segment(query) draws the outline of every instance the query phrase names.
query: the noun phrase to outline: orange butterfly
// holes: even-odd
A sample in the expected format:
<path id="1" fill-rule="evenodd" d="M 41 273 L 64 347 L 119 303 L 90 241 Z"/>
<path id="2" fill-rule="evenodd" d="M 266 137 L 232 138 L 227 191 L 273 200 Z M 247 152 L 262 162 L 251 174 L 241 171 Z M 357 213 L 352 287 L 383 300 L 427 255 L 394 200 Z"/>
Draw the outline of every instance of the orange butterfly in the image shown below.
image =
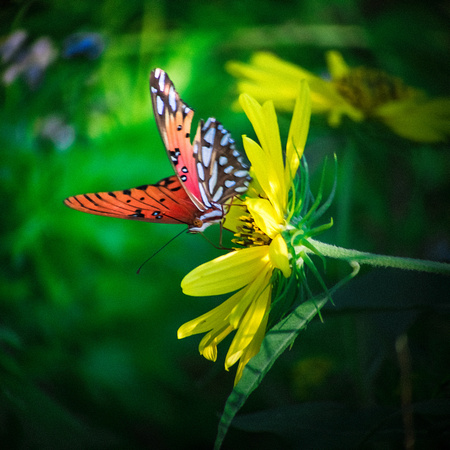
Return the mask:
<path id="1" fill-rule="evenodd" d="M 163 70 L 157 68 L 151 72 L 150 89 L 154 113 L 158 128 L 176 175 L 165 178 L 156 183 L 118 191 L 76 195 L 65 199 L 65 204 L 74 209 L 92 214 L 152 222 L 188 224 L 188 232 L 200 232 L 213 223 L 220 222 L 227 211 L 226 201 L 247 191 L 250 179 L 248 168 L 239 152 L 235 148 L 230 134 L 215 118 L 209 118 L 206 122 L 200 121 L 192 144 L 190 138 L 191 123 L 194 113 L 181 99 L 172 82 Z"/>

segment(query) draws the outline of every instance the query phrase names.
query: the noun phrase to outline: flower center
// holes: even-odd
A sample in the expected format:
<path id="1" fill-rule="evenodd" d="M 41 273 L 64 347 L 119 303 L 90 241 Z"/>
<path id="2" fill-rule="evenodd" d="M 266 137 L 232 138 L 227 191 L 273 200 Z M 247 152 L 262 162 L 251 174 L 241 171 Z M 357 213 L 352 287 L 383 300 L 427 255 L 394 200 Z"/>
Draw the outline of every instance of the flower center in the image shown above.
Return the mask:
<path id="1" fill-rule="evenodd" d="M 347 75 L 339 79 L 333 80 L 336 88 L 341 95 L 354 106 L 368 114 L 372 113 L 375 108 L 390 101 L 405 99 L 412 96 L 412 89 L 407 86 L 400 78 L 391 76 L 382 71 L 363 67 L 358 67 L 350 70 Z"/>
<path id="2" fill-rule="evenodd" d="M 234 236 L 235 236 L 232 240 L 233 243 L 247 247 L 269 245 L 271 240 L 256 224 L 252 216 L 248 215 L 244 215 L 238 218 L 242 223 L 236 227 L 237 231 Z"/>

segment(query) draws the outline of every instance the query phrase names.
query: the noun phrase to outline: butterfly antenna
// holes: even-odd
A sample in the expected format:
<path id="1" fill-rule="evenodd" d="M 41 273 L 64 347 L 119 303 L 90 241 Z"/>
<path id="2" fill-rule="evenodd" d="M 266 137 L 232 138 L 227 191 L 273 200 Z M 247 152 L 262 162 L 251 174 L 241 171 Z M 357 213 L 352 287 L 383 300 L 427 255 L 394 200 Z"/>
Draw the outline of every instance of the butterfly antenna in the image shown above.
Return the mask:
<path id="1" fill-rule="evenodd" d="M 154 253 L 141 264 L 138 269 L 136 273 L 139 274 L 143 266 L 151 259 L 155 256 L 167 246 L 174 240 L 187 231 L 187 229 L 183 229 L 182 231 L 178 233 L 167 242 Z"/>

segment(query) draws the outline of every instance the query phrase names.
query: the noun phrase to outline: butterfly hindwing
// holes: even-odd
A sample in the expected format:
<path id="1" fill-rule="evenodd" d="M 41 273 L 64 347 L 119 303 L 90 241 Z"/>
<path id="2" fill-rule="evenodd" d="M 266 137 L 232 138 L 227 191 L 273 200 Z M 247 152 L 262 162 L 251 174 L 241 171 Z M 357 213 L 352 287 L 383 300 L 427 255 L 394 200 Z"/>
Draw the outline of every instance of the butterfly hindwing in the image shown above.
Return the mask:
<path id="1" fill-rule="evenodd" d="M 248 166 L 244 163 L 243 158 L 233 145 L 235 141 L 231 138 L 231 134 L 226 130 L 220 122 L 213 118 L 209 118 L 205 123 L 201 121 L 193 144 L 201 195 L 203 201 L 208 207 L 213 203 L 223 204 L 230 198 L 243 193 L 247 191 L 250 179 L 248 170 Z"/>
<path id="2" fill-rule="evenodd" d="M 198 212 L 197 208 L 193 205 L 176 176 L 161 179 L 157 184 L 140 186 L 136 188 L 115 191 L 76 195 L 65 199 L 64 203 L 74 209 L 92 214 L 134 220 L 175 224 L 185 223 L 191 226 L 195 222 Z"/>

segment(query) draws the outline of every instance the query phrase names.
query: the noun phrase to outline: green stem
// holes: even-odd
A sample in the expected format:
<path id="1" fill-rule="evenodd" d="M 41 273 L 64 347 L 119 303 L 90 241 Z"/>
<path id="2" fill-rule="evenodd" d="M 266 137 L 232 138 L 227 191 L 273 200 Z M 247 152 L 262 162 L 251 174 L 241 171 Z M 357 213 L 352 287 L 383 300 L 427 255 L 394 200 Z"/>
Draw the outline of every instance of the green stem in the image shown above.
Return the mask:
<path id="1" fill-rule="evenodd" d="M 387 267 L 436 273 L 450 274 L 450 264 L 446 263 L 408 258 L 382 255 L 380 255 L 339 247 L 321 242 L 310 238 L 308 241 L 324 256 L 344 260 L 350 262 L 357 262 L 360 264 L 367 264 L 380 267 Z M 295 246 L 296 253 L 303 251 L 310 253 L 311 250 L 303 246 Z"/>

